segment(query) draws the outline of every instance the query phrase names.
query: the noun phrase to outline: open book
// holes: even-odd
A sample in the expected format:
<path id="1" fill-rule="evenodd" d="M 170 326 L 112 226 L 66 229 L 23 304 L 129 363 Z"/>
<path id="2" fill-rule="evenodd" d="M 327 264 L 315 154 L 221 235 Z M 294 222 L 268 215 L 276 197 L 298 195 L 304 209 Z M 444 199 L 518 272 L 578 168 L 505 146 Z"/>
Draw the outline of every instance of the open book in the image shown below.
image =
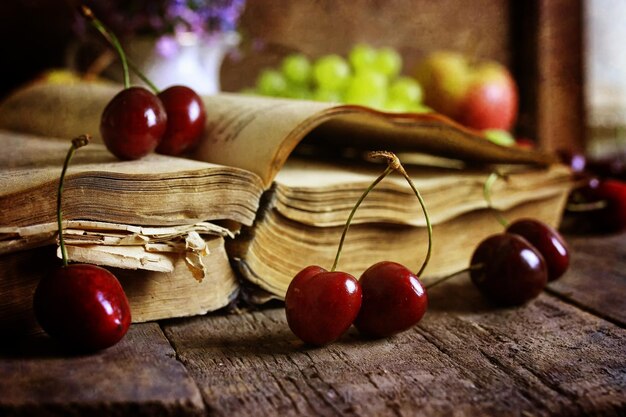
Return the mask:
<path id="1" fill-rule="evenodd" d="M 477 132 L 468 129 L 438 114 L 403 114 L 385 113 L 358 106 L 251 96 L 225 93 L 204 97 L 207 114 L 206 136 L 191 158 L 246 169 L 259 175 L 267 188 L 296 147 L 303 141 L 337 151 L 347 148 L 397 151 L 410 151 L 478 163 L 524 163 L 544 166 L 556 161 L 552 156 L 524 149 L 499 146 L 488 141 Z M 110 99 L 121 89 L 120 85 L 103 83 L 55 84 L 37 83 L 19 91 L 0 104 L 0 128 L 52 137 L 67 138 L 86 132 L 99 139 L 99 122 L 102 111 Z"/>
<path id="2" fill-rule="evenodd" d="M 228 243 L 229 252 L 243 275 L 272 294 L 283 297 L 294 275 L 306 265 L 315 264 L 328 268 L 332 265 L 344 224 L 355 202 L 370 183 L 383 171 L 382 167 L 338 167 L 331 164 L 294 159 L 288 161 L 276 177 L 274 185 L 264 198 L 254 227 L 244 229 L 241 236 Z M 483 195 L 483 185 L 491 171 L 478 169 L 446 170 L 412 166 L 407 171 L 426 202 L 433 227 L 433 251 L 430 262 L 422 278 L 426 284 L 432 279 L 467 267 L 474 249 L 481 240 L 492 234 L 502 232 L 502 227 L 486 204 Z M 338 268 L 357 276 L 374 263 L 383 260 L 396 261 L 416 271 L 425 257 L 428 239 L 425 219 L 415 195 L 401 176 L 391 174 L 373 189 L 357 211 L 347 235 Z M 508 180 L 494 183 L 492 203 L 510 221 L 524 217 L 537 218 L 553 226 L 558 225 L 568 192 L 569 170 L 563 166 L 555 165 L 545 169 L 507 166 L 498 166 L 499 171 L 507 172 Z"/>
<path id="3" fill-rule="evenodd" d="M 168 226 L 213 221 L 237 234 L 234 239 L 223 235 L 230 258 L 242 275 L 275 296 L 282 297 L 290 278 L 308 263 L 330 266 L 344 221 L 363 190 L 385 167 L 359 158 L 365 150 L 388 150 L 401 153 L 404 162 L 417 158 L 421 163 L 411 165 L 408 172 L 422 191 L 435 226 L 435 254 L 425 273 L 426 278 L 466 265 L 472 248 L 489 233 L 502 229 L 490 214 L 482 195 L 482 184 L 495 165 L 509 174 L 509 181 L 497 183 L 493 191 L 493 204 L 513 217 L 534 216 L 556 226 L 570 185 L 569 171 L 553 163 L 553 157 L 535 151 L 497 146 L 480 135 L 438 115 L 395 114 L 383 113 L 361 107 L 226 94 L 204 97 L 208 115 L 206 134 L 198 148 L 185 159 L 153 155 L 136 162 L 116 162 L 100 147 L 89 145 L 104 158 L 90 175 L 80 160 L 71 168 L 66 202 L 68 219 L 122 223 L 137 226 Z M 0 136 L 15 149 L 19 141 L 37 142 L 36 148 L 44 149 L 48 137 L 69 138 L 87 132 L 97 137 L 100 112 L 121 86 L 101 83 L 53 84 L 37 83 L 24 88 L 0 104 Z M 414 195 L 404 182 L 392 176 L 380 183 L 356 215 L 339 267 L 358 276 L 373 260 L 399 260 L 412 268 L 419 264 L 424 257 L 426 240 L 424 220 Z M 2 161 L 2 170 L 15 184 L 13 191 L 0 197 L 3 214 L 19 194 L 44 196 L 54 188 L 50 178 L 35 187 L 29 173 L 7 174 L 7 161 Z M 47 206 L 44 213 L 22 217 L 8 214 L 0 222 L 0 228 L 23 227 L 49 223 L 55 212 Z M 212 174 L 219 185 L 199 195 L 196 181 L 206 182 Z M 141 189 L 151 181 L 133 176 L 159 172 L 162 177 L 152 176 L 154 188 Z M 85 204 L 84 187 L 90 187 L 97 204 Z M 96 262 L 100 256 L 88 248 L 77 252 Z M 155 209 L 144 214 L 141 209 L 144 200 L 151 199 Z M 134 195 L 128 203 L 117 194 L 122 190 Z M 9 231 L 18 240 L 24 238 L 15 230 Z M 120 166 L 129 168 L 120 175 Z M 161 171 L 154 171 L 161 162 Z"/>
<path id="4" fill-rule="evenodd" d="M 246 170 L 180 158 L 151 155 L 139 161 L 117 161 L 102 144 L 91 144 L 77 151 L 66 175 L 63 203 L 64 233 L 69 260 L 109 266 L 123 283 L 131 305 L 133 321 L 141 321 L 203 313 L 225 307 L 238 294 L 238 283 L 225 251 L 225 239 L 232 239 L 242 225 L 252 226 L 263 189 L 260 177 Z M 37 282 L 46 273 L 60 264 L 57 254 L 56 196 L 61 167 L 71 141 L 6 131 L 0 131 L 0 231 L 0 328 L 16 328 L 16 323 L 32 323 L 31 298 Z"/>

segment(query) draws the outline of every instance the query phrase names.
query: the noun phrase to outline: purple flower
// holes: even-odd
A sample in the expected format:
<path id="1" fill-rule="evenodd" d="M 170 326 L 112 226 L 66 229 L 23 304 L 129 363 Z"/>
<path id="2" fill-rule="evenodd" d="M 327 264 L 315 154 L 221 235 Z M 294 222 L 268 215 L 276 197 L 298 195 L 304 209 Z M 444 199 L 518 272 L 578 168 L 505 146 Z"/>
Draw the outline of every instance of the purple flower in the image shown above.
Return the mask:
<path id="1" fill-rule="evenodd" d="M 235 30 L 245 5 L 245 0 L 85 0 L 84 3 L 92 9 L 97 17 L 105 23 L 118 37 L 129 37 L 134 35 L 149 34 L 158 36 L 169 35 L 174 35 L 181 32 L 192 32 L 201 37 L 208 37 L 220 32 Z M 84 33 L 85 25 L 79 21 L 75 26 L 77 32 Z"/>

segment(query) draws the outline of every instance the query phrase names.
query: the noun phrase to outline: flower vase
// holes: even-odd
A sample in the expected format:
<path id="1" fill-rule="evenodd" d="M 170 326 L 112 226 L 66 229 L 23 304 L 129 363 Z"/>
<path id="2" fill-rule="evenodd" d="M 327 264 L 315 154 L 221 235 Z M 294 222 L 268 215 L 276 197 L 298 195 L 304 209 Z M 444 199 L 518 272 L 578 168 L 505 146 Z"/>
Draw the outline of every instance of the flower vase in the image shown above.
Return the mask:
<path id="1" fill-rule="evenodd" d="M 165 43 L 154 38 L 138 37 L 131 40 L 124 46 L 129 57 L 145 76 L 153 82 L 160 90 L 176 84 L 183 84 L 192 88 L 200 95 L 211 95 L 220 91 L 220 70 L 225 54 L 239 43 L 239 35 L 235 32 L 226 32 L 213 35 L 209 38 L 200 38 L 192 34 L 185 34 L 169 39 Z M 133 74 L 131 79 L 134 84 L 142 84 L 140 78 Z M 122 72 L 116 69 L 119 75 Z"/>

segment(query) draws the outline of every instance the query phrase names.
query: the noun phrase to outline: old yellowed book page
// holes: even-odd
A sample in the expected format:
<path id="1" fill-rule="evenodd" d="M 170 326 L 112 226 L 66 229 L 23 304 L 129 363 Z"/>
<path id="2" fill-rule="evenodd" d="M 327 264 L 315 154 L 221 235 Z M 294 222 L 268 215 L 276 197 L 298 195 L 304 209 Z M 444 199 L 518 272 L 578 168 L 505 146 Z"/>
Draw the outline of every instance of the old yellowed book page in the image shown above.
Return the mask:
<path id="1" fill-rule="evenodd" d="M 0 130 L 0 145 L 2 149 L 0 156 L 0 196 L 24 190 L 31 186 L 36 186 L 49 181 L 58 180 L 63 162 L 71 143 L 70 139 L 64 140 L 53 140 L 39 136 L 16 134 L 12 132 Z M 121 161 L 116 158 L 101 144 L 93 143 L 77 152 L 73 158 L 70 170 L 72 174 L 96 171 L 124 175 L 145 175 L 170 177 L 188 172 L 204 173 L 231 170 L 234 168 L 219 166 L 214 164 L 182 158 L 176 158 L 155 154 L 151 154 L 137 161 Z M 236 171 L 249 177 L 248 173 L 235 169 Z"/>
<path id="2" fill-rule="evenodd" d="M 195 159 L 243 168 L 259 175 L 266 186 L 270 185 L 274 177 L 296 146 L 309 134 L 317 142 L 333 149 L 352 146 L 375 150 L 385 149 L 390 150 L 419 151 L 455 158 L 491 162 L 547 164 L 553 161 L 548 155 L 516 148 L 498 146 L 484 139 L 479 132 L 469 130 L 437 114 L 396 114 L 384 113 L 358 106 L 222 93 L 204 98 L 207 114 L 206 134 L 197 150 L 191 156 Z M 0 128 L 66 138 L 87 132 L 98 139 L 99 119 L 106 104 L 122 87 L 116 84 L 83 82 L 71 84 L 34 83 L 18 91 L 0 104 Z"/>
<path id="3" fill-rule="evenodd" d="M 66 178 L 64 210 L 67 219 L 83 219 L 143 225 L 177 225 L 209 220 L 229 220 L 248 225 L 252 224 L 263 188 L 261 180 L 257 175 L 244 169 L 181 158 L 152 154 L 136 161 L 119 161 L 101 144 L 91 144 L 76 153 Z M 56 191 L 64 159 L 71 141 L 36 136 L 0 130 L 0 200 L 0 227 L 15 226 L 28 226 L 52 221 L 56 215 Z M 21 210 L 13 210 L 16 205 Z"/>

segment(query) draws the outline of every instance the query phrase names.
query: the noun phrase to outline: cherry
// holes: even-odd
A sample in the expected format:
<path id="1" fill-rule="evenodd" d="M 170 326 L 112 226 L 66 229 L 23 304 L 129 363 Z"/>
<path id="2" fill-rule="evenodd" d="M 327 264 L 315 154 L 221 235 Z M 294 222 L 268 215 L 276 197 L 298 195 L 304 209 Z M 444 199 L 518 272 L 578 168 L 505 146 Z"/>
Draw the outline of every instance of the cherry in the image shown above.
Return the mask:
<path id="1" fill-rule="evenodd" d="M 156 149 L 158 153 L 170 155 L 179 155 L 191 149 L 197 144 L 200 139 L 205 127 L 206 113 L 203 102 L 197 93 L 189 87 L 179 85 L 168 88 L 157 95 L 163 104 L 167 115 L 167 127 L 164 135 L 160 143 Z"/>
<path id="2" fill-rule="evenodd" d="M 364 335 L 370 337 L 387 337 L 406 330 L 420 321 L 426 310 L 428 302 L 426 292 L 418 278 L 427 266 L 432 250 L 432 227 L 424 201 L 422 197 L 397 157 L 393 153 L 382 152 L 370 153 L 370 157 L 381 157 L 387 159 L 388 169 L 365 191 L 364 196 L 385 176 L 393 170 L 398 171 L 407 181 L 419 201 L 426 221 L 428 233 L 428 247 L 426 256 L 418 273 L 414 274 L 406 267 L 398 263 L 386 261 L 376 263 L 367 269 L 360 278 L 363 294 L 363 301 L 361 310 L 355 322 L 357 329 Z M 361 203 L 363 196 L 355 208 Z"/>
<path id="3" fill-rule="evenodd" d="M 511 224 L 498 212 L 494 210 L 492 212 L 496 218 L 505 228 L 506 232 L 518 235 L 524 237 L 543 257 L 548 269 L 548 279 L 551 281 L 555 280 L 562 276 L 569 267 L 569 251 L 564 239 L 558 232 L 548 225 L 538 220 L 526 218 L 517 220 Z M 494 183 L 497 179 L 503 177 L 501 173 L 494 172 L 489 176 L 485 182 L 483 191 L 485 199 L 489 207 L 492 207 L 490 190 Z"/>
<path id="4" fill-rule="evenodd" d="M 428 304 L 426 292 L 418 278 L 427 266 L 432 250 L 432 227 L 426 207 L 423 199 L 402 165 L 396 155 L 388 152 L 373 152 L 369 156 L 387 159 L 388 168 L 367 189 L 355 206 L 348 220 L 345 231 L 349 225 L 353 214 L 369 191 L 391 171 L 398 171 L 406 180 L 418 199 L 425 217 L 428 233 L 428 247 L 426 256 L 418 273 L 414 274 L 406 267 L 398 263 L 386 261 L 378 262 L 367 269 L 360 278 L 363 295 L 363 300 L 361 310 L 354 324 L 363 335 L 370 337 L 387 337 L 406 330 L 419 322 L 425 313 Z"/>
<path id="5" fill-rule="evenodd" d="M 141 87 L 130 87 L 129 66 L 126 56 L 117 37 L 102 24 L 88 7 L 81 5 L 78 10 L 89 22 L 117 51 L 123 68 L 124 82 L 125 89 L 116 95 L 106 106 L 101 117 L 100 132 L 103 140 L 109 151 L 120 159 L 129 160 L 138 159 L 154 151 L 162 139 L 167 127 L 167 115 L 162 102 L 156 95 Z"/>
<path id="6" fill-rule="evenodd" d="M 59 183 L 57 199 L 57 217 L 59 240 L 63 261 L 63 265 L 41 279 L 36 288 L 33 300 L 33 307 L 37 321 L 48 334 L 73 349 L 91 351 L 103 349 L 114 345 L 127 333 L 131 320 L 130 307 L 124 291 L 115 276 L 105 269 L 93 265 L 83 264 L 68 265 L 67 255 L 62 232 L 62 195 L 65 173 L 75 150 L 87 144 L 90 138 L 85 135 L 74 139 L 64 163 Z"/>
<path id="7" fill-rule="evenodd" d="M 562 227 L 571 233 L 583 233 L 594 232 L 607 233 L 626 230 L 626 182 L 617 180 L 590 178 L 586 184 L 576 189 L 570 194 L 566 208 L 564 223 Z"/>
<path id="8" fill-rule="evenodd" d="M 288 324 L 294 334 L 306 343 L 319 346 L 333 342 L 346 332 L 353 322 L 357 315 L 361 306 L 362 298 L 361 288 L 358 282 L 352 275 L 339 271 L 330 272 L 318 266 L 308 266 L 298 273 L 289 285 L 285 300 L 286 315 Z"/>
<path id="9" fill-rule="evenodd" d="M 442 278 L 427 287 L 429 289 L 460 273 L 469 271 L 472 282 L 484 296 L 494 303 L 505 306 L 510 306 L 522 304 L 538 296 L 545 287 L 548 281 L 558 279 L 569 267 L 569 252 L 564 240 L 558 232 L 543 222 L 533 219 L 520 219 L 510 224 L 495 210 L 493 214 L 506 229 L 505 233 L 492 235 L 483 240 L 475 249 L 469 267 Z M 484 196 L 489 207 L 491 207 L 490 189 L 493 184 L 503 174 L 491 173 L 484 185 Z"/>
<path id="10" fill-rule="evenodd" d="M 626 230 L 626 182 L 607 179 L 608 180 L 599 181 L 593 193 L 594 196 L 597 200 L 606 202 L 606 206 L 601 215 L 604 216 L 606 222 L 613 225 L 613 230 Z"/>
<path id="11" fill-rule="evenodd" d="M 83 351 L 95 351 L 109 347 L 117 343 L 126 333 L 130 325 L 131 319 L 129 303 L 121 286 L 116 277 L 106 269 L 94 265 L 82 264 L 74 264 L 60 267 L 40 281 L 34 294 L 33 305 L 36 318 L 41 327 L 52 337 L 73 348 Z"/>
<path id="12" fill-rule="evenodd" d="M 428 229 L 428 252 L 418 274 L 422 273 L 428 262 L 432 248 L 432 226 L 423 199 L 396 156 L 389 152 L 373 152 L 368 155 L 373 158 L 384 158 L 387 162 L 387 168 L 364 192 L 351 210 L 342 233 L 333 265 L 330 272 L 318 266 L 309 266 L 300 271 L 291 282 L 288 288 L 285 299 L 287 321 L 291 330 L 301 339 L 310 344 L 321 345 L 329 343 L 339 338 L 356 319 L 355 325 L 363 334 L 374 337 L 388 336 L 407 329 L 419 321 L 424 314 L 427 304 L 426 294 L 417 277 L 402 265 L 392 262 L 381 262 L 369 268 L 361 277 L 361 284 L 352 276 L 344 272 L 335 272 L 348 229 L 358 208 L 370 191 L 392 171 L 397 170 L 404 176 L 416 195 L 424 212 Z"/>
<path id="13" fill-rule="evenodd" d="M 120 159 L 129 160 L 138 159 L 152 152 L 156 149 L 166 130 L 167 122 L 167 115 L 164 107 L 158 97 L 143 87 L 131 87 L 121 91 L 111 100 L 105 108 L 101 118 L 100 131 L 103 140 L 109 151 Z"/>
<path id="14" fill-rule="evenodd" d="M 357 329 L 363 334 L 370 337 L 387 337 L 408 329 L 420 321 L 426 311 L 428 300 L 426 292 L 416 275 L 399 263 L 384 261 L 375 264 L 368 268 L 361 276 L 359 280 L 362 288 L 363 300 L 361 309 L 354 323 Z"/>
<path id="15" fill-rule="evenodd" d="M 122 92 L 111 101 L 103 113 L 100 130 L 106 145 L 110 151 L 121 159 L 138 159 L 155 150 L 161 154 L 179 155 L 193 148 L 201 138 L 205 126 L 206 114 L 203 101 L 195 91 L 188 87 L 180 85 L 172 86 L 161 92 L 142 72 L 129 62 L 116 36 L 103 25 L 86 6 L 81 6 L 80 11 L 117 51 L 123 67 L 125 88 L 131 90 L 129 83 L 129 67 L 159 96 L 157 97 L 142 88 L 140 94 L 136 92 Z"/>
<path id="16" fill-rule="evenodd" d="M 527 240 L 531 245 L 535 247 L 545 260 L 548 271 L 548 280 L 553 281 L 562 276 L 569 267 L 569 251 L 564 239 L 558 232 L 548 225 L 538 220 L 532 219 L 519 219 L 510 224 L 506 229 L 506 232 L 521 236 Z"/>
<path id="17" fill-rule="evenodd" d="M 483 295 L 494 303 L 507 306 L 523 304 L 539 295 L 546 285 L 548 277 L 548 270 L 542 255 L 527 241 L 521 236 L 508 233 L 504 233 L 491 236 L 482 241 L 475 250 L 471 259 L 470 277 L 475 285 Z"/>

